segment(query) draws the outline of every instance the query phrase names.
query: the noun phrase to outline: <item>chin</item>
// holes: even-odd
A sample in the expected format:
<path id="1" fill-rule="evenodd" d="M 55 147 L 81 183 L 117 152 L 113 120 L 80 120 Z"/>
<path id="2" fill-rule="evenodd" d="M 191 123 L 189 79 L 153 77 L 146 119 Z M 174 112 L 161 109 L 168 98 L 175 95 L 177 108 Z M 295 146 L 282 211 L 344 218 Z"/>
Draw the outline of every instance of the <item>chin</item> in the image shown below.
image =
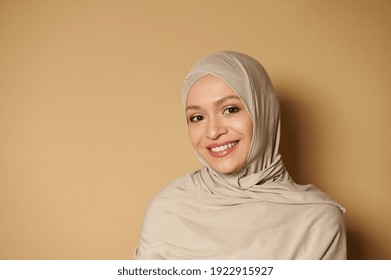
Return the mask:
<path id="1" fill-rule="evenodd" d="M 244 164 L 244 162 L 242 163 L 243 159 L 232 158 L 230 159 L 227 158 L 223 160 L 224 159 L 217 159 L 209 157 L 204 157 L 205 162 L 207 163 L 209 167 L 213 169 L 215 171 L 222 174 L 226 174 L 226 175 L 235 173 L 239 171 L 243 168 Z"/>
<path id="2" fill-rule="evenodd" d="M 239 166 L 222 166 L 210 165 L 211 168 L 217 172 L 221 173 L 222 174 L 227 174 L 225 175 L 232 174 L 237 172 L 242 168 Z"/>

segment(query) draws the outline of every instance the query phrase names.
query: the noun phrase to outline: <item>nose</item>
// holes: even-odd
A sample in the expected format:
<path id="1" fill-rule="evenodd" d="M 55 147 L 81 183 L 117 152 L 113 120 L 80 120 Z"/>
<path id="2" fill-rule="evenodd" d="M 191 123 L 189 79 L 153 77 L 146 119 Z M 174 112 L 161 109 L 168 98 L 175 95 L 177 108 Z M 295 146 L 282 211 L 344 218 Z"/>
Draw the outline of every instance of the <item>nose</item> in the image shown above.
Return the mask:
<path id="1" fill-rule="evenodd" d="M 218 139 L 220 136 L 226 134 L 228 131 L 223 122 L 217 117 L 213 117 L 208 119 L 207 131 L 206 135 L 208 139 L 214 140 Z"/>

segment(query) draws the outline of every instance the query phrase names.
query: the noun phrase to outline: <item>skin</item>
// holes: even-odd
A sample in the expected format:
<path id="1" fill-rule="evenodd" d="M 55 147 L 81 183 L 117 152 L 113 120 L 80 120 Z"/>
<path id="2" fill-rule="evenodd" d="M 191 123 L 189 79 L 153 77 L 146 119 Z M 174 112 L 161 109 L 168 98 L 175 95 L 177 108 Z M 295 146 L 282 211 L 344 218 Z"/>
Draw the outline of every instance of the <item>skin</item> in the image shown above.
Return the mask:
<path id="1" fill-rule="evenodd" d="M 188 95 L 186 106 L 186 115 L 188 126 L 188 131 L 190 140 L 195 150 L 208 164 L 211 168 L 220 173 L 225 174 L 230 174 L 241 170 L 245 165 L 251 146 L 253 131 L 253 124 L 245 106 L 237 94 L 233 91 L 231 87 L 222 80 L 212 75 L 206 75 L 198 80 L 192 87 Z"/>

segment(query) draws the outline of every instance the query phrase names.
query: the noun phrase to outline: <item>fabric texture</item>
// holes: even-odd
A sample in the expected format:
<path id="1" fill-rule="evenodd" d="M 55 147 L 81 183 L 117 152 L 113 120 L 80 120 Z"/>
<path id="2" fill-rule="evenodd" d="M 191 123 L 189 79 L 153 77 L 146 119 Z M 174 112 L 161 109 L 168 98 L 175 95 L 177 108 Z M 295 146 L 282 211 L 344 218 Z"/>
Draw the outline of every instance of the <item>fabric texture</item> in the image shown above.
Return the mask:
<path id="1" fill-rule="evenodd" d="M 269 77 L 260 63 L 248 55 L 230 51 L 224 51 L 211 54 L 203 58 L 193 66 L 185 80 L 182 97 L 183 106 L 185 107 L 188 94 L 193 84 L 205 75 L 213 75 L 225 81 L 242 100 L 253 122 L 253 139 L 245 168 L 233 174 L 221 174 L 215 171 L 199 156 L 204 167 L 173 182 L 167 186 L 154 198 L 145 214 L 139 244 L 135 253 L 135 259 L 346 259 L 346 236 L 343 215 L 345 209 L 326 194 L 312 185 L 300 185 L 295 183 L 289 175 L 279 154 L 280 128 L 280 110 L 278 100 Z"/>

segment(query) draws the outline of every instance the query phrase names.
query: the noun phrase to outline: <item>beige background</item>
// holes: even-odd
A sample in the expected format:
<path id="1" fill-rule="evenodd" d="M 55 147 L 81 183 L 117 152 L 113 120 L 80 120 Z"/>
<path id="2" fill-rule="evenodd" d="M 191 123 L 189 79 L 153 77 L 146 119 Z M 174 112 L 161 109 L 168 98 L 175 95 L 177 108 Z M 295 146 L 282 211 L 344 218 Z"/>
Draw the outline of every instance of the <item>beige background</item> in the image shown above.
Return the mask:
<path id="1" fill-rule="evenodd" d="M 268 70 L 282 103 L 283 138 L 281 150 L 290 173 L 300 183 L 313 183 L 330 194 L 348 209 L 346 216 L 349 242 L 349 257 L 356 259 L 391 259 L 391 159 L 390 155 L 391 85 L 391 0 L 336 0 L 326 1 L 302 0 L 172 1 L 111 1 L 7 1 L 0 1 L 0 259 L 130 259 L 136 245 L 143 213 L 153 195 L 170 181 L 197 168 L 199 164 L 188 141 L 180 101 L 180 94 L 183 78 L 193 63 L 205 54 L 219 50 L 235 50 L 247 53 L 260 60 Z"/>

